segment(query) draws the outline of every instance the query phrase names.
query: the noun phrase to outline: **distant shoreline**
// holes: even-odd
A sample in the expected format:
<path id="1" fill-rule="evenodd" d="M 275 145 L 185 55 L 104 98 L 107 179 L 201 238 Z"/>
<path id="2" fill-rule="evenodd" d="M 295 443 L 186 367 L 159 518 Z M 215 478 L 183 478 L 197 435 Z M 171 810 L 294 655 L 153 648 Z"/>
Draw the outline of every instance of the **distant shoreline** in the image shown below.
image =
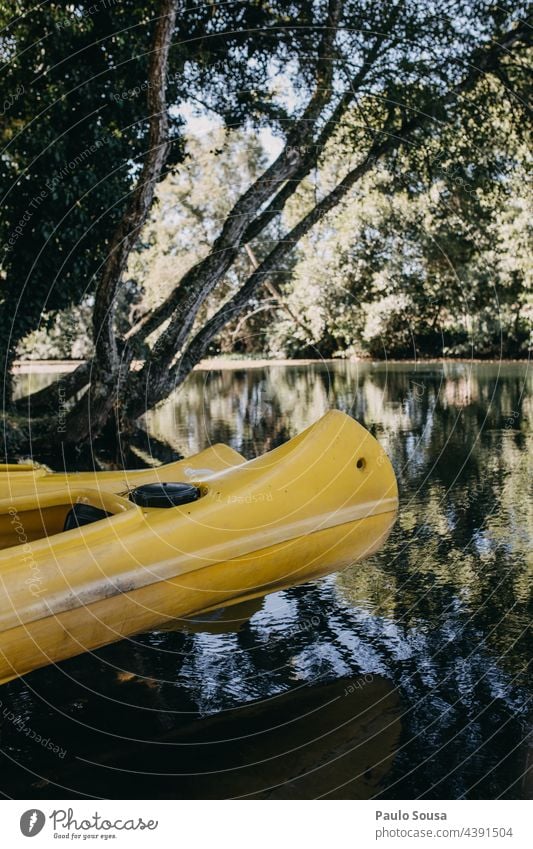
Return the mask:
<path id="1" fill-rule="evenodd" d="M 455 364 L 479 364 L 494 365 L 525 364 L 529 363 L 529 358 L 515 359 L 444 358 L 426 359 L 399 359 L 375 360 L 364 358 L 354 359 L 350 358 L 282 359 L 260 359 L 248 358 L 238 359 L 221 357 L 205 359 L 195 366 L 194 371 L 229 370 L 263 368 L 271 366 L 304 366 L 322 363 L 332 363 L 347 362 L 372 365 L 432 365 Z M 84 360 L 20 360 L 13 363 L 13 370 L 15 374 L 58 373 L 70 373 L 85 362 Z M 134 367 L 139 368 L 143 363 L 134 361 Z"/>

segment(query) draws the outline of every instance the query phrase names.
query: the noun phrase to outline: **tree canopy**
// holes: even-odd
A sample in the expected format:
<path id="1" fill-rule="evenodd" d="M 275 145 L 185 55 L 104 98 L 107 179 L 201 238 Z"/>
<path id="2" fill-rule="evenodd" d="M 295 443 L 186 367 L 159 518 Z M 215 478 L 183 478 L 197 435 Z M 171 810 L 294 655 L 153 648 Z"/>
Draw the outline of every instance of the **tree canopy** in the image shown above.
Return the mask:
<path id="1" fill-rule="evenodd" d="M 449 0 L 437 6 L 412 0 L 323 0 L 319 2 L 242 2 L 198 4 L 165 0 L 156 5 L 103 0 L 90 4 L 42 3 L 35 15 L 25 3 L 0 3 L 4 68 L 1 186 L 7 210 L 3 221 L 2 332 L 6 398 L 10 398 L 10 364 L 24 336 L 68 306 L 90 305 L 94 356 L 67 381 L 69 397 L 89 387 L 70 412 L 67 442 L 86 439 L 112 421 L 129 422 L 167 396 L 226 331 L 238 340 L 246 311 L 259 315 L 270 298 L 277 317 L 266 345 L 297 353 L 313 347 L 326 353 L 380 348 L 375 340 L 391 332 L 399 355 L 410 344 L 413 328 L 432 353 L 442 319 L 452 329 L 450 351 L 461 351 L 463 327 L 452 327 L 463 294 L 489 337 L 496 267 L 502 308 L 512 325 L 516 351 L 524 347 L 524 272 L 521 246 L 510 263 L 509 244 L 524 244 L 522 174 L 528 41 L 527 5 Z M 142 254 L 164 240 L 166 283 L 147 291 Z M 209 156 L 189 139 L 192 119 L 218 126 L 220 148 Z M 204 204 L 182 190 L 192 161 L 209 196 Z M 172 232 L 200 215 L 203 237 L 192 226 L 188 256 Z M 35 413 L 53 406 L 53 391 L 28 399 Z M 219 181 L 221 205 L 215 204 L 208 181 Z M 173 208 L 164 207 L 174 185 Z M 260 150 L 254 136 L 269 142 Z"/>

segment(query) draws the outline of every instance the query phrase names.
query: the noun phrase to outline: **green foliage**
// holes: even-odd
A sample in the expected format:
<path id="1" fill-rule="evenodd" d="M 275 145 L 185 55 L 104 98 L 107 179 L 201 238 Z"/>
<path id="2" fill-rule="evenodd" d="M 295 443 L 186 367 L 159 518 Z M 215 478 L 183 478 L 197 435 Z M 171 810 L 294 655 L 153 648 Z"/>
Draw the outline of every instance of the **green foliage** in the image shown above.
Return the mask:
<path id="1" fill-rule="evenodd" d="M 451 356 L 527 356 L 531 320 L 530 207 L 527 190 L 528 154 L 522 125 L 514 123 L 514 106 L 502 97 L 499 86 L 482 81 L 473 98 L 460 106 L 458 117 L 446 130 L 423 138 L 421 144 L 409 145 L 366 178 L 328 221 L 300 244 L 294 272 L 284 280 L 291 308 L 302 317 L 302 324 L 295 328 L 285 314 L 272 326 L 269 339 L 271 352 L 277 355 L 310 355 L 335 356 L 353 353 L 376 357 Z M 312 189 L 320 193 L 329 182 L 331 171 L 343 166 L 347 146 L 359 131 L 356 114 L 352 115 L 353 127 L 344 130 L 334 151 L 329 153 Z M 312 186 L 308 184 L 294 201 L 291 215 L 297 214 L 298 203 L 304 204 Z"/>
<path id="2" fill-rule="evenodd" d="M 4 299 L 21 329 L 34 327 L 34 304 L 41 310 L 55 311 L 76 302 L 91 284 L 92 279 L 106 253 L 110 233 L 120 216 L 135 173 L 134 163 L 143 151 L 145 111 L 144 96 L 134 88 L 146 75 L 146 57 L 151 29 L 143 9 L 129 2 L 114 5 L 96 4 L 93 14 L 83 7 L 54 3 L 38 5 L 31 13 L 20 4 L 2 4 L 1 17 L 8 34 L 1 45 L 5 66 L 2 81 L 3 97 L 9 102 L 2 133 L 3 153 L 0 176 L 4 208 L 2 223 Z M 17 11 L 21 14 L 14 20 L 9 20 Z"/>
<path id="3" fill-rule="evenodd" d="M 211 352 L 286 357 L 369 355 L 375 358 L 427 356 L 518 356 L 527 353 L 531 278 L 529 258 L 530 218 L 528 211 L 526 169 L 527 154 L 520 139 L 503 128 L 499 140 L 493 132 L 491 149 L 485 141 L 481 152 L 485 166 L 479 167 L 457 127 L 430 152 L 424 150 L 427 166 L 414 165 L 405 156 L 369 175 L 332 217 L 302 241 L 291 262 L 270 277 L 282 293 L 281 301 L 261 290 L 244 315 L 229 322 Z M 201 136 L 193 135 L 187 140 L 185 161 L 158 187 L 158 202 L 129 265 L 126 285 L 139 293 L 137 300 L 128 295 L 131 322 L 161 302 L 189 266 L 208 253 L 214 236 L 236 197 L 263 168 L 266 152 L 250 132 L 216 129 Z M 335 154 L 328 150 L 322 168 L 303 184 L 284 216 L 288 227 L 325 191 L 345 162 L 346 151 L 335 142 Z M 250 258 L 243 252 L 218 293 L 208 301 L 199 319 L 199 324 L 245 280 L 250 270 Z M 253 244 L 260 258 L 280 233 L 276 224 Z M 82 314 L 77 309 L 78 339 L 76 351 L 89 332 L 90 309 Z M 65 356 L 69 343 L 58 349 L 57 331 L 51 335 L 47 356 Z M 24 350 L 46 352 L 46 338 L 43 333 Z M 501 171 L 502 149 L 510 165 Z"/>
<path id="4" fill-rule="evenodd" d="M 159 185 L 156 205 L 135 254 L 131 258 L 128 275 L 144 289 L 144 307 L 151 310 L 171 292 L 186 270 L 208 253 L 222 223 L 240 194 L 257 178 L 265 166 L 266 157 L 263 147 L 253 134 L 238 130 L 229 132 L 221 127 L 206 133 L 189 135 L 186 142 L 184 161 Z M 241 270 L 249 270 L 249 259 Z M 239 274 L 239 268 L 231 271 L 234 276 Z"/>
<path id="5" fill-rule="evenodd" d="M 507 354 L 523 353 L 527 345 L 527 207 L 524 186 L 526 69 L 513 55 L 495 74 L 482 76 L 475 91 L 452 106 L 445 94 L 465 76 L 465 56 L 526 16 L 527 5 L 449 0 L 441 5 L 345 0 L 333 84 L 337 95 L 361 67 L 362 58 L 378 33 L 385 36 L 358 93 L 357 106 L 322 153 L 318 169 L 303 182 L 286 209 L 252 245 L 259 258 L 355 165 L 386 119 L 388 133 L 399 132 L 413 114 L 430 114 L 433 120 L 354 189 L 344 205 L 304 239 L 296 253 L 270 276 L 282 295 L 263 290 L 250 301 L 247 314 L 229 322 L 213 350 L 291 355 L 365 353 L 373 356 L 426 354 L 494 354 L 502 341 Z M 3 60 L 0 189 L 3 196 L 0 347 L 1 356 L 9 359 L 26 336 L 23 351 L 46 351 L 46 338 L 30 335 L 42 323 L 51 340 L 50 352 L 69 350 L 58 337 L 70 321 L 87 336 L 92 293 L 112 235 L 141 166 L 147 143 L 146 89 L 155 4 L 130 0 L 74 3 L 44 2 L 29 10 L 26 3 L 0 0 L 1 52 Z M 173 143 L 168 176 L 159 186 L 158 199 L 118 297 L 117 330 L 121 333 L 166 297 L 189 267 L 208 253 L 232 204 L 265 166 L 267 154 L 256 138 L 261 127 L 284 139 L 314 84 L 317 50 L 328 3 L 309 0 L 184 5 L 173 41 L 168 87 Z M 199 313 L 197 327 L 247 278 L 251 262 L 244 251 Z M 204 140 L 184 132 L 183 115 L 218 116 Z"/>
<path id="6" fill-rule="evenodd" d="M 0 179 L 3 213 L 0 225 L 1 259 L 0 282 L 0 357 L 9 358 L 20 339 L 40 325 L 51 326 L 57 312 L 78 304 L 95 289 L 96 279 L 146 151 L 148 123 L 146 99 L 151 40 L 158 4 L 132 0 L 68 3 L 48 1 L 31 7 L 25 2 L 0 0 L 0 54 L 3 66 L 0 78 L 0 101 L 2 109 Z M 280 3 L 253 2 L 246 4 L 188 4 L 178 18 L 167 88 L 167 101 L 178 106 L 185 101 L 204 103 L 236 126 L 255 117 L 280 114 L 267 95 L 270 87 L 269 62 L 286 56 L 290 46 L 294 52 L 311 50 L 311 35 L 304 25 L 310 21 L 312 3 L 295 3 L 292 10 Z M 171 168 L 183 158 L 180 111 L 173 109 L 171 130 L 175 143 L 167 166 Z M 294 12 L 294 26 L 278 32 L 276 25 Z"/>

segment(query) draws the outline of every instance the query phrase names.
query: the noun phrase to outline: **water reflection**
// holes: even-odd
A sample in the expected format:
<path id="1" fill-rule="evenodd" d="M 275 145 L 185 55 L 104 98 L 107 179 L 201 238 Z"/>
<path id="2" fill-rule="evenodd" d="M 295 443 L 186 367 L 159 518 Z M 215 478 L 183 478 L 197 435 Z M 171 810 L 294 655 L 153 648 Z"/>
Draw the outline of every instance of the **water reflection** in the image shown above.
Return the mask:
<path id="1" fill-rule="evenodd" d="M 95 791 L 108 798 L 146 798 L 148 780 L 150 798 L 174 798 L 189 799 L 222 798 L 302 799 L 317 797 L 364 799 L 374 795 L 391 768 L 401 731 L 399 694 L 390 681 L 379 676 L 344 678 L 309 686 L 292 686 L 287 692 L 206 717 L 189 715 L 145 742 L 133 746 L 115 740 L 104 749 L 98 739 L 92 749 L 74 763 L 62 760 L 51 767 L 47 779 L 33 782 L 32 795 L 55 798 L 66 786 L 74 796 L 92 796 Z M 25 782 L 19 778 L 8 787 L 15 796 L 22 791 Z M 136 682 L 129 682 L 135 696 Z"/>
<path id="2" fill-rule="evenodd" d="M 529 497 L 531 442 L 531 380 L 524 365 L 325 364 L 194 373 L 182 393 L 146 419 L 152 433 L 171 441 L 185 455 L 216 441 L 225 441 L 249 457 L 265 451 L 295 434 L 332 406 L 348 411 L 379 437 L 392 459 L 401 487 L 400 517 L 385 547 L 370 559 L 327 578 L 271 595 L 218 631 L 200 623 L 190 629 L 148 634 L 39 672 L 1 688 L 2 704 L 69 750 L 63 765 L 2 718 L 3 781 L 33 797 L 40 781 L 45 795 L 49 776 L 62 774 L 68 791 L 71 765 L 79 758 L 103 760 L 120 745 L 127 771 L 128 748 L 143 740 L 146 771 L 177 772 L 147 742 L 176 732 L 187 722 L 221 713 L 219 720 L 242 708 L 324 680 L 380 675 L 398 695 L 395 751 L 371 792 L 386 798 L 528 797 L 532 787 L 524 775 L 528 754 L 525 740 L 531 726 L 527 665 L 531 655 L 531 501 Z M 220 793 L 220 775 L 207 787 L 205 778 L 197 779 L 204 795 Z M 320 795 L 310 782 L 305 792 Z"/>

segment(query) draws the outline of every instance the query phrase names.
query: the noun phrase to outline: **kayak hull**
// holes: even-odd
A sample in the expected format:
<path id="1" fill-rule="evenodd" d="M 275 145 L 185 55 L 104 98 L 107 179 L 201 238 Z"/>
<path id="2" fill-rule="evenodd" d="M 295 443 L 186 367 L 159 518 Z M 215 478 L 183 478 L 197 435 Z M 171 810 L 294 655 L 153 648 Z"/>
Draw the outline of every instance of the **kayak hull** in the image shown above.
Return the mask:
<path id="1" fill-rule="evenodd" d="M 27 472 L 6 473 L 11 494 L 0 503 L 0 529 L 5 539 L 14 534 L 19 544 L 0 551 L 0 684 L 32 670 L 187 617 L 313 579 L 361 560 L 381 547 L 394 522 L 397 508 L 397 484 L 391 465 L 375 439 L 354 420 L 334 410 L 293 440 L 248 463 L 233 450 L 212 446 L 209 469 L 203 456 L 142 473 L 94 473 L 88 486 L 82 475 L 39 475 L 20 483 Z M 142 509 L 127 499 L 124 486 L 148 480 L 176 480 L 177 475 L 201 488 L 200 500 L 168 509 Z M 63 532 L 52 532 L 72 504 L 86 498 L 112 515 L 89 526 Z"/>
<path id="2" fill-rule="evenodd" d="M 308 581 L 347 567 L 372 554 L 384 543 L 394 523 L 394 514 L 386 513 L 314 533 L 234 560 L 196 571 L 182 577 L 157 582 L 153 584 L 7 630 L 0 635 L 0 685 L 40 667 L 58 662 L 148 630 L 164 627 L 181 619 Z"/>

